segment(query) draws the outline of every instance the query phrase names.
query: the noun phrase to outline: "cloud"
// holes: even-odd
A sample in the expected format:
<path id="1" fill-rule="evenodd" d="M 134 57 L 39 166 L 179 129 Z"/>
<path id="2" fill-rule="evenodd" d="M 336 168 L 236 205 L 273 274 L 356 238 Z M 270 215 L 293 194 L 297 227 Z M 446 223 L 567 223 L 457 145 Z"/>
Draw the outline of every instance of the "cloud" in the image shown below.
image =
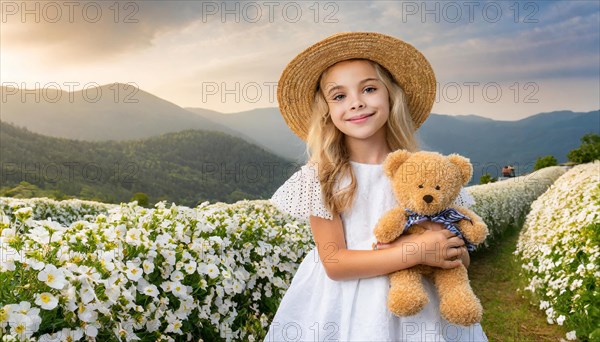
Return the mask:
<path id="1" fill-rule="evenodd" d="M 156 36 L 182 29 L 197 19 L 198 10 L 201 6 L 201 2 L 195 1 L 136 1 L 121 2 L 97 1 L 55 1 L 51 2 L 35 1 L 26 2 L 16 1 L 2 1 L 2 18 L 3 28 L 1 34 L 4 49 L 36 50 L 45 52 L 45 58 L 55 61 L 70 59 L 75 63 L 79 59 L 85 61 L 98 60 L 117 56 L 133 50 L 151 47 Z"/>

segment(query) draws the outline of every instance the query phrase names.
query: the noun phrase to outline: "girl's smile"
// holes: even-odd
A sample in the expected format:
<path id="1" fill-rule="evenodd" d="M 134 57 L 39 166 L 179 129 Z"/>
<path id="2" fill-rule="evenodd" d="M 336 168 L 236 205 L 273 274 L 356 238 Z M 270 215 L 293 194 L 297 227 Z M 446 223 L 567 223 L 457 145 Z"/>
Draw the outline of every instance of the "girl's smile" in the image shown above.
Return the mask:
<path id="1" fill-rule="evenodd" d="M 366 120 L 374 115 L 374 113 L 369 113 L 371 114 L 363 114 L 357 115 L 347 120 L 353 123 L 361 123 L 366 121 Z"/>

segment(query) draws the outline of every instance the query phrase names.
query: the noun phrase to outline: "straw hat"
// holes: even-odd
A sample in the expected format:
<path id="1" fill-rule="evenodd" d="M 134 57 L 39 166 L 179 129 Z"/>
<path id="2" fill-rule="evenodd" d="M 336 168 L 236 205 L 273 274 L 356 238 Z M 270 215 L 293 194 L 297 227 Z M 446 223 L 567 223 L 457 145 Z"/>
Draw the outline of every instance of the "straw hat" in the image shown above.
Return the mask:
<path id="1" fill-rule="evenodd" d="M 379 64 L 389 71 L 406 94 L 408 102 L 408 107 L 416 129 L 423 123 L 429 114 L 434 102 L 436 87 L 435 75 L 431 66 L 424 56 L 413 46 L 399 39 L 383 34 L 371 32 L 346 32 L 333 35 L 311 46 L 296 56 L 284 69 L 278 82 L 277 95 L 280 111 L 288 125 L 302 140 L 306 141 L 311 114 L 311 106 L 321 73 L 329 67 L 340 61 L 359 58 L 371 60 Z"/>

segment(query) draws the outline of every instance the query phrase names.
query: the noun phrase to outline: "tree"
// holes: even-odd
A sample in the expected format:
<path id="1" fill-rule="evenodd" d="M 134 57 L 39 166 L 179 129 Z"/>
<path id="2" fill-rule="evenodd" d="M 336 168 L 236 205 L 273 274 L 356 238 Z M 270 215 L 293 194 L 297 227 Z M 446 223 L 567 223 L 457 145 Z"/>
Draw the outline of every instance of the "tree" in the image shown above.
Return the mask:
<path id="1" fill-rule="evenodd" d="M 142 192 L 138 192 L 134 194 L 130 201 L 137 201 L 138 205 L 140 206 L 147 207 L 149 203 L 149 199 L 148 195 Z"/>
<path id="2" fill-rule="evenodd" d="M 22 198 L 27 198 L 40 197 L 42 192 L 36 185 L 30 183 L 25 181 L 21 181 L 18 185 L 13 188 L 6 191 L 3 195 L 7 197 Z"/>
<path id="3" fill-rule="evenodd" d="M 558 163 L 555 157 L 551 155 L 547 155 L 549 156 L 540 157 L 537 159 L 534 167 L 534 171 L 536 171 L 543 168 L 551 166 L 556 166 Z"/>
<path id="4" fill-rule="evenodd" d="M 488 173 L 484 173 L 480 178 L 480 184 L 484 184 L 496 182 L 497 180 L 496 178 L 490 177 L 492 176 Z"/>
<path id="5" fill-rule="evenodd" d="M 576 149 L 571 150 L 567 155 L 567 157 L 570 161 L 581 164 L 590 162 L 600 159 L 600 135 L 594 133 L 590 133 L 585 135 L 581 139 L 581 145 Z"/>

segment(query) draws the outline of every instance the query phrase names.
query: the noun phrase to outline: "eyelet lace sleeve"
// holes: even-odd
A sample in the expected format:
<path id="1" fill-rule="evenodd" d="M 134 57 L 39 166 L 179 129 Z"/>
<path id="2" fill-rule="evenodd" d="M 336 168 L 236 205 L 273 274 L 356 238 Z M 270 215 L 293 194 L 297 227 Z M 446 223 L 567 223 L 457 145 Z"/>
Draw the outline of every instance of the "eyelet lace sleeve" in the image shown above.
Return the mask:
<path id="1" fill-rule="evenodd" d="M 281 211 L 289 214 L 295 218 L 301 220 L 308 220 L 311 215 L 327 219 L 333 219 L 332 215 L 326 208 L 324 204 L 316 167 L 306 164 L 300 170 L 295 173 L 275 192 L 270 201 L 275 207 Z"/>
<path id="2" fill-rule="evenodd" d="M 466 188 L 461 188 L 459 194 L 454 203 L 455 206 L 462 206 L 467 208 L 471 208 L 475 203 L 475 201 L 473 197 L 464 189 Z"/>

